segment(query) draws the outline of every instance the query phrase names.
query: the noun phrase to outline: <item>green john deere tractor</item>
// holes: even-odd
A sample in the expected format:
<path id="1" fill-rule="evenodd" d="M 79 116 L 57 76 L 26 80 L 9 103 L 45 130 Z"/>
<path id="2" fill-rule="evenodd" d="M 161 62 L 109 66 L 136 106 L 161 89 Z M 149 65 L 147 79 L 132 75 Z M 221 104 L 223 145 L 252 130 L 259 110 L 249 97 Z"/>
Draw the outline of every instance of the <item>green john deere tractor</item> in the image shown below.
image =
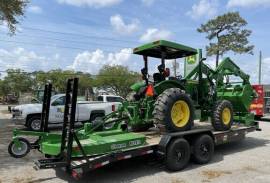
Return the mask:
<path id="1" fill-rule="evenodd" d="M 134 49 L 134 54 L 143 55 L 144 67 L 141 71 L 144 82 L 135 83 L 131 87 L 133 93 L 131 100 L 124 102 L 122 110 L 125 111 L 122 115 L 128 115 L 130 124 L 134 130 L 145 130 L 154 125 L 165 129 L 170 132 L 190 130 L 193 125 L 194 118 L 203 121 L 210 120 L 215 130 L 229 130 L 233 121 L 245 123 L 251 123 L 254 117 L 248 111 L 249 106 L 254 97 L 254 93 L 249 81 L 249 76 L 242 72 L 238 66 L 233 61 L 228 58 L 224 59 L 214 71 L 203 62 L 204 59 L 200 58 L 199 64 L 184 78 L 180 76 L 176 77 L 170 77 L 170 71 L 165 65 L 165 60 L 170 59 L 176 59 L 191 56 L 197 54 L 197 50 L 187 46 L 163 40 L 153 42 L 143 45 Z M 151 77 L 148 72 L 148 61 L 149 57 L 161 59 L 161 63 L 158 67 L 158 72 Z M 230 77 L 235 80 L 230 81 Z"/>
<path id="2" fill-rule="evenodd" d="M 135 133 L 132 131 L 145 131 L 154 125 L 168 132 L 175 132 L 189 130 L 192 128 L 195 119 L 199 119 L 202 121 L 211 121 L 212 125 L 215 130 L 229 130 L 233 122 L 241 123 L 247 126 L 256 125 L 253 114 L 248 112 L 249 107 L 254 97 L 254 93 L 249 82 L 249 77 L 236 65 L 229 58 L 225 58 L 214 71 L 203 62 L 204 59 L 200 58 L 199 64 L 185 77 L 170 77 L 170 71 L 165 67 L 165 59 L 174 59 L 197 55 L 197 50 L 183 45 L 163 40 L 159 40 L 136 48 L 134 50 L 134 54 L 143 55 L 144 67 L 141 71 L 144 82 L 138 82 L 131 86 L 133 93 L 129 100 L 123 102 L 122 106 L 118 110 L 99 119 L 84 124 L 83 128 L 74 130 L 76 112 L 78 81 L 78 77 L 72 80 L 68 80 L 67 84 L 66 97 L 62 134 L 56 133 L 48 132 L 48 125 L 50 101 L 51 85 L 46 87 L 42 113 L 42 132 L 34 132 L 14 129 L 13 138 L 9 146 L 9 153 L 14 157 L 19 158 L 24 156 L 28 153 L 30 149 L 37 149 L 47 156 L 53 156 L 60 157 L 57 161 L 61 161 L 67 157 L 67 162 L 71 162 L 69 157 L 83 157 L 93 156 L 130 149 L 141 147 L 147 144 L 146 137 L 143 133 Z M 157 69 L 159 71 L 150 76 L 148 72 L 148 61 L 149 57 L 161 59 L 161 63 Z M 39 138 L 34 143 L 30 143 L 20 136 L 35 136 Z M 47 168 L 46 162 L 51 163 L 47 160 L 45 162 Z"/>

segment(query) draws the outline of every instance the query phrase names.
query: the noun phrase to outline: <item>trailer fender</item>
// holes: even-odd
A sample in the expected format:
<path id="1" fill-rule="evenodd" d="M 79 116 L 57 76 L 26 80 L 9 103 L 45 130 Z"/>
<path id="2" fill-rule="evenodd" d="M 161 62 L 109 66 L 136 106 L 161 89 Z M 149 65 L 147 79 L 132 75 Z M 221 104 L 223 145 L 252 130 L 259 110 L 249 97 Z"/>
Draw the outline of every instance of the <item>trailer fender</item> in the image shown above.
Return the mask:
<path id="1" fill-rule="evenodd" d="M 202 134 L 206 134 L 210 135 L 213 139 L 214 141 L 215 139 L 213 133 L 208 129 L 194 129 L 196 130 L 192 130 L 181 132 L 179 132 L 169 133 L 162 136 L 158 146 L 158 153 L 162 155 L 165 155 L 167 150 L 167 148 L 171 141 L 176 138 L 185 138 L 191 145 L 192 139 L 193 139 L 197 136 Z"/>

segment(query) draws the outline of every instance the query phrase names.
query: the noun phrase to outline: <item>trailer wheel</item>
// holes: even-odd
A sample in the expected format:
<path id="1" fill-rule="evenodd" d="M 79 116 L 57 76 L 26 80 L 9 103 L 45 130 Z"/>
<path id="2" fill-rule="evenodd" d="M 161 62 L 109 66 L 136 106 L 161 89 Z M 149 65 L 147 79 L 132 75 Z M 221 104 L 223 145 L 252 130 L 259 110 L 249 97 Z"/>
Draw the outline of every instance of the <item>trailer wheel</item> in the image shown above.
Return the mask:
<path id="1" fill-rule="evenodd" d="M 214 143 L 213 139 L 209 135 L 203 134 L 196 138 L 194 142 L 193 143 L 193 151 L 192 158 L 195 163 L 201 164 L 205 164 L 209 162 L 212 158 L 214 153 Z"/>
<path id="2" fill-rule="evenodd" d="M 30 143 L 24 138 L 20 138 L 22 137 L 18 138 L 18 140 L 20 144 L 19 148 L 15 143 L 14 141 L 11 142 L 8 147 L 8 151 L 11 156 L 15 158 L 21 158 L 27 155 L 30 151 Z"/>
<path id="3" fill-rule="evenodd" d="M 194 107 L 192 101 L 188 95 L 184 93 L 181 89 L 177 88 L 169 88 L 171 89 L 166 89 L 163 93 L 158 96 L 157 100 L 154 105 L 153 115 L 154 121 L 154 123 L 159 124 L 163 124 L 168 132 L 184 131 L 189 130 L 190 130 L 193 124 L 194 118 Z"/>
<path id="4" fill-rule="evenodd" d="M 32 131 L 40 131 L 41 129 L 41 117 L 37 115 L 35 116 L 34 116 L 28 119 L 27 124 L 28 129 Z"/>
<path id="5" fill-rule="evenodd" d="M 173 171 L 178 171 L 184 169 L 187 165 L 189 161 L 190 157 L 190 152 L 191 154 L 190 147 L 188 141 L 182 138 L 180 138 L 173 140 L 168 146 L 166 155 L 165 164 L 168 170 Z"/>
<path id="6" fill-rule="evenodd" d="M 228 130 L 230 129 L 233 122 L 233 107 L 230 101 L 226 100 L 219 100 L 221 101 L 217 101 L 215 105 L 214 104 L 212 119 L 211 118 L 212 125 L 215 130 L 220 131 Z"/>

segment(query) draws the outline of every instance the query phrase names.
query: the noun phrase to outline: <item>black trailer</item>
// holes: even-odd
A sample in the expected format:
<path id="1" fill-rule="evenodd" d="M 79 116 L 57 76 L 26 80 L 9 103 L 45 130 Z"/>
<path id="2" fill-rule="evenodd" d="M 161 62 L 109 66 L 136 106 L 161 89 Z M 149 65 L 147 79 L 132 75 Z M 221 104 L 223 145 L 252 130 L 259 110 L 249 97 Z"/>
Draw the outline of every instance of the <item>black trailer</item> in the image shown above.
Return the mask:
<path id="1" fill-rule="evenodd" d="M 214 152 L 214 146 L 241 140 L 245 138 L 246 134 L 260 129 L 256 126 L 247 127 L 235 125 L 228 131 L 214 131 L 211 126 L 200 122 L 190 131 L 163 134 L 157 130 L 153 129 L 146 132 L 142 132 L 146 137 L 147 141 L 146 145 L 133 149 L 121 151 L 90 157 L 74 158 L 70 157 L 70 164 L 65 161 L 58 161 L 54 158 L 48 158 L 35 161 L 35 169 L 57 168 L 61 167 L 74 178 L 78 179 L 88 172 L 102 167 L 115 162 L 149 154 L 155 154 L 164 158 L 164 161 L 168 169 L 174 171 L 181 170 L 187 166 L 191 156 L 192 156 L 196 163 L 201 164 L 207 163 L 212 159 Z"/>
<path id="2" fill-rule="evenodd" d="M 76 102 L 76 100 L 71 100 L 77 97 L 78 78 L 68 80 L 66 94 L 66 100 L 64 117 L 64 121 L 62 129 L 62 142 L 61 157 L 47 158 L 35 161 L 34 169 L 62 168 L 73 177 L 77 179 L 83 176 L 83 174 L 115 162 L 149 154 L 156 154 L 163 158 L 167 168 L 172 171 L 177 171 L 184 168 L 188 165 L 191 155 L 194 161 L 199 164 L 205 164 L 212 160 L 214 152 L 214 147 L 218 145 L 240 140 L 244 139 L 247 133 L 252 132 L 256 130 L 260 130 L 256 121 L 253 126 L 248 127 L 235 123 L 229 131 L 214 131 L 213 127 L 207 122 L 195 122 L 193 128 L 189 131 L 170 133 L 165 133 L 156 128 L 153 128 L 145 132 L 137 132 L 146 136 L 146 144 L 132 149 L 118 150 L 114 152 L 91 156 L 86 156 L 82 147 L 76 135 L 74 127 Z M 46 88 L 43 102 L 42 123 L 42 132 L 48 132 L 48 115 L 50 99 L 51 85 L 49 84 Z M 84 157 L 77 158 L 71 157 L 73 141 L 77 143 Z M 31 144 L 31 148 L 38 148 L 37 144 Z"/>

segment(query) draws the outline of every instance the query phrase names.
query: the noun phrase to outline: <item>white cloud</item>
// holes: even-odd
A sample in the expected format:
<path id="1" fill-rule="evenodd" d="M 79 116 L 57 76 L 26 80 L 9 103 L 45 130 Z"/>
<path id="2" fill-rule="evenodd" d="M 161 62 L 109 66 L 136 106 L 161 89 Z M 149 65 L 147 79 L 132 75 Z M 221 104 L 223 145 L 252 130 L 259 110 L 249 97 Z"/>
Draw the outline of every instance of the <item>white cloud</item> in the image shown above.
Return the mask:
<path id="1" fill-rule="evenodd" d="M 59 68 L 62 67 L 58 64 L 62 62 L 61 61 L 58 54 L 55 55 L 51 58 L 39 55 L 33 51 L 29 51 L 21 47 L 18 47 L 11 50 L 0 49 L 0 60 L 1 70 L 12 69 L 18 68 L 22 69 L 26 71 L 45 70 L 46 71 L 47 70 Z"/>
<path id="2" fill-rule="evenodd" d="M 115 31 L 121 34 L 127 34 L 125 35 L 131 34 L 133 33 L 139 29 L 139 24 L 140 24 L 139 20 L 135 19 L 129 24 L 127 24 L 125 23 L 120 15 L 115 15 L 110 17 L 110 22 L 112 26 Z"/>
<path id="3" fill-rule="evenodd" d="M 86 6 L 98 8 L 111 6 L 117 4 L 121 2 L 123 0 L 56 0 L 61 4 L 66 4 L 75 6 L 79 7 Z"/>
<path id="4" fill-rule="evenodd" d="M 170 39 L 172 37 L 172 33 L 170 31 L 166 30 L 160 30 L 156 28 L 150 28 L 148 29 L 147 29 L 145 33 L 140 37 L 140 41 L 145 42 L 146 42 L 162 39 Z"/>
<path id="5" fill-rule="evenodd" d="M 38 6 L 34 5 L 30 6 L 29 5 L 28 11 L 32 13 L 39 14 L 43 12 L 42 8 Z"/>
<path id="6" fill-rule="evenodd" d="M 191 18 L 196 20 L 202 17 L 206 17 L 208 18 L 213 16 L 217 14 L 217 7 L 218 5 L 217 0 L 200 0 L 198 3 L 193 5 L 191 10 L 186 13 L 186 15 L 190 16 Z"/>
<path id="7" fill-rule="evenodd" d="M 155 0 L 141 0 L 143 4 L 146 4 L 144 5 L 149 6 L 153 4 Z"/>
<path id="8" fill-rule="evenodd" d="M 265 6 L 269 6 L 270 8 L 270 0 L 229 0 L 227 6 L 228 7 L 250 7 Z"/>
<path id="9" fill-rule="evenodd" d="M 97 74 L 103 65 L 126 65 L 126 67 L 131 56 L 132 50 L 133 49 L 128 48 L 124 48 L 126 49 L 122 49 L 120 52 L 114 53 L 110 53 L 106 55 L 102 50 L 98 49 L 97 50 L 93 52 L 85 51 L 81 53 L 80 53 L 76 56 L 74 61 L 72 65 L 68 66 L 68 69 L 72 69 L 76 71 L 88 72 L 92 74 Z"/>

